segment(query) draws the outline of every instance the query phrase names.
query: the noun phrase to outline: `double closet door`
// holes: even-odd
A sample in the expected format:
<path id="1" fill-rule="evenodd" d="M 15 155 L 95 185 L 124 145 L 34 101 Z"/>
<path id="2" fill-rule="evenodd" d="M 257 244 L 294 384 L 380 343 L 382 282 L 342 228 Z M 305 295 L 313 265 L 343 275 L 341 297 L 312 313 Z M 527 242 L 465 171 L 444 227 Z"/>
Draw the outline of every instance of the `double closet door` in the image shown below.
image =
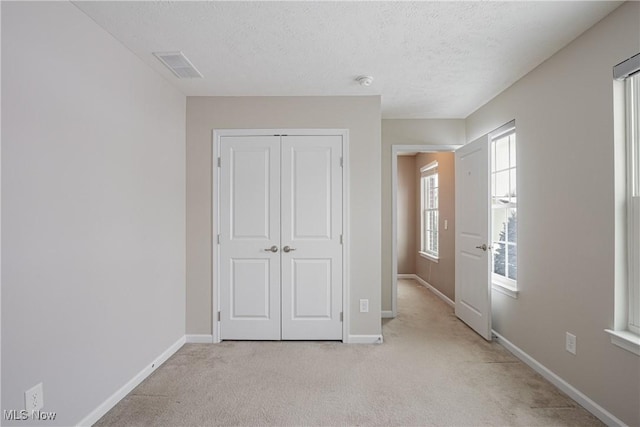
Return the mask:
<path id="1" fill-rule="evenodd" d="M 220 257 L 220 339 L 243 340 L 342 340 L 342 236 L 343 230 L 342 207 L 343 177 L 341 164 L 342 152 L 342 135 L 305 136 L 221 136 L 220 143 L 219 253 Z"/>

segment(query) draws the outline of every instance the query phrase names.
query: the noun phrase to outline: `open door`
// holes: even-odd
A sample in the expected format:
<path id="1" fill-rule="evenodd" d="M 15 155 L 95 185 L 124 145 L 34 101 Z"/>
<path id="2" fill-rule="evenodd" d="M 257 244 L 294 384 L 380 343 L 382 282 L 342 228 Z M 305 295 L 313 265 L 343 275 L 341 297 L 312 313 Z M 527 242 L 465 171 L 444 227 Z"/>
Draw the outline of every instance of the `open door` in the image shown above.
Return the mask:
<path id="1" fill-rule="evenodd" d="M 491 280 L 489 234 L 489 203 L 490 199 L 489 186 L 490 148 L 488 134 L 458 149 L 455 154 L 456 195 L 455 276 L 455 314 L 486 340 L 491 341 Z"/>

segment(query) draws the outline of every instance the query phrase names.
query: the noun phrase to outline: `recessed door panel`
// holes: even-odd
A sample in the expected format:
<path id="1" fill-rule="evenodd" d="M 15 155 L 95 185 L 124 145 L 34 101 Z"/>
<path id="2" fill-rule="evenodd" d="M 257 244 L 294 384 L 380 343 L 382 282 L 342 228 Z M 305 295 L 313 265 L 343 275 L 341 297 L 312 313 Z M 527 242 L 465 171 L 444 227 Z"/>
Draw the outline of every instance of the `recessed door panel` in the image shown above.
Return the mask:
<path id="1" fill-rule="evenodd" d="M 270 210 L 272 183 L 270 169 L 271 147 L 240 147 L 230 147 L 230 169 L 231 178 L 230 182 L 231 200 L 231 239 L 254 239 L 259 238 L 268 239 L 270 235 Z"/>
<path id="2" fill-rule="evenodd" d="M 311 259 L 309 260 L 295 260 L 291 263 L 293 268 L 291 285 L 293 289 L 292 296 L 292 318 L 296 320 L 299 319 L 330 319 L 331 315 L 332 295 L 332 288 L 331 259 Z"/>
<path id="3" fill-rule="evenodd" d="M 265 259 L 241 259 L 237 260 L 231 260 L 231 276 L 230 280 L 231 294 L 231 308 L 230 319 L 269 319 L 270 315 L 270 295 L 274 292 L 279 292 L 279 289 L 272 289 L 272 285 L 269 272 L 269 260 Z"/>
<path id="4" fill-rule="evenodd" d="M 332 190 L 331 185 L 332 178 L 331 173 L 331 147 L 301 146 L 292 146 L 290 156 L 292 162 L 291 169 L 290 185 L 293 187 L 291 193 L 293 198 L 291 203 L 292 239 L 331 239 Z"/>
<path id="5" fill-rule="evenodd" d="M 474 275 L 474 264 L 481 262 L 480 257 L 476 254 L 465 252 L 460 252 L 459 262 L 461 263 L 460 268 L 462 275 L 460 279 L 460 303 L 464 305 L 467 309 L 472 311 L 476 315 L 481 315 L 481 313 L 483 302 L 486 297 L 484 290 L 477 286 L 477 279 Z"/>

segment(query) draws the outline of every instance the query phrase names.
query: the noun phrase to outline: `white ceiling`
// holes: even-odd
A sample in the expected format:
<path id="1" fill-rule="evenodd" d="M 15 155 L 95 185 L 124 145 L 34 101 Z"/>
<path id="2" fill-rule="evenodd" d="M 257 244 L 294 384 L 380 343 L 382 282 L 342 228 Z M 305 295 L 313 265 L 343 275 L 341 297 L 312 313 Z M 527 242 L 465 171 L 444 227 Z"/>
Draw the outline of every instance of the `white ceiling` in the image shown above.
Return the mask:
<path id="1" fill-rule="evenodd" d="M 188 96 L 382 95 L 382 113 L 384 118 L 464 118 L 516 81 L 620 5 L 620 2 L 571 1 L 565 2 L 288 2 L 96 2 L 74 2 L 79 8 Z M 179 80 L 151 54 L 155 51 L 175 51 L 181 50 L 204 75 L 204 79 Z M 370 87 L 361 87 L 353 80 L 363 73 L 376 78 Z"/>

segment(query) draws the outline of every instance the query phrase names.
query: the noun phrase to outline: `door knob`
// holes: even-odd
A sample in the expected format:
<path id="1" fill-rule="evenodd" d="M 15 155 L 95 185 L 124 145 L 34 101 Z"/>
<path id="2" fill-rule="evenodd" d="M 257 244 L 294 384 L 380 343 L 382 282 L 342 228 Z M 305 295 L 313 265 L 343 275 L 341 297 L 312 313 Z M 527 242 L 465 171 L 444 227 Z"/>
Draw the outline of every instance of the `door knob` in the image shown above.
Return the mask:
<path id="1" fill-rule="evenodd" d="M 282 248 L 283 252 L 288 253 L 292 251 L 295 251 L 296 249 L 297 248 L 288 247 L 290 246 L 286 246 Z"/>
<path id="2" fill-rule="evenodd" d="M 482 246 L 476 246 L 477 249 L 482 249 L 484 251 L 488 250 L 487 249 L 487 245 L 485 244 L 480 245 Z"/>
<path id="3" fill-rule="evenodd" d="M 265 248 L 264 251 L 269 251 L 275 253 L 278 251 L 278 247 L 275 245 L 274 245 L 269 248 Z"/>

